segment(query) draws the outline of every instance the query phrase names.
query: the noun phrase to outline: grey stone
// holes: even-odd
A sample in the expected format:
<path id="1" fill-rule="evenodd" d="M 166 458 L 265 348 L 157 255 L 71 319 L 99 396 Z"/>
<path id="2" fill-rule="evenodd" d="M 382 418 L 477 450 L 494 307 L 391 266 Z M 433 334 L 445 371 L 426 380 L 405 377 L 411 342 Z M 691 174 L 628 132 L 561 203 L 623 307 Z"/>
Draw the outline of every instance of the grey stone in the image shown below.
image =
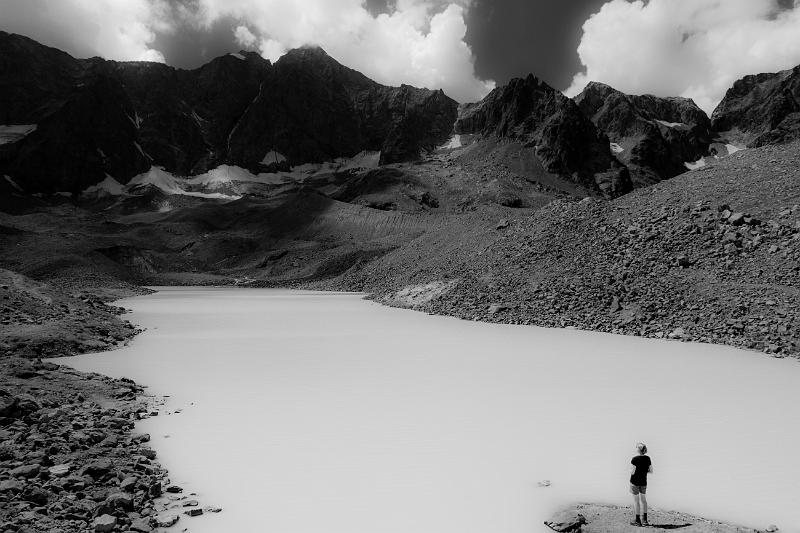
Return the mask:
<path id="1" fill-rule="evenodd" d="M 94 519 L 93 524 L 94 531 L 97 533 L 107 533 L 113 531 L 117 523 L 117 518 L 111 515 L 105 514 Z"/>

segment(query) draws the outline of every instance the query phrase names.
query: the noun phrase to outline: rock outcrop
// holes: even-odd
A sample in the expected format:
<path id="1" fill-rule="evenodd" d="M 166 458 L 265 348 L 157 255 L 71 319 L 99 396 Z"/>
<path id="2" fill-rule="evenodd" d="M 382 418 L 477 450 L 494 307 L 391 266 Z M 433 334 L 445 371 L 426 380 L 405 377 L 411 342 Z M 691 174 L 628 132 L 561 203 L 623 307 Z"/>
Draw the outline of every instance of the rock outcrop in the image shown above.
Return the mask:
<path id="1" fill-rule="evenodd" d="M 463 106 L 454 130 L 459 134 L 478 134 L 516 141 L 528 147 L 535 147 L 537 156 L 546 170 L 609 197 L 615 197 L 632 190 L 627 170 L 610 152 L 608 138 L 593 125 L 573 101 L 532 75 L 525 78 L 512 79 L 506 86 L 496 88 L 480 102 Z"/>
<path id="2" fill-rule="evenodd" d="M 780 143 L 800 138 L 800 65 L 792 69 L 774 73 L 765 73 L 747 76 L 735 82 L 712 114 L 712 124 L 714 129 L 724 133 L 728 138 L 754 147 Z"/>
<path id="3" fill-rule="evenodd" d="M 420 149 L 431 149 L 448 138 L 456 117 L 457 103 L 441 92 L 407 86 L 389 87 L 378 84 L 360 73 L 340 64 L 318 47 L 306 47 L 290 51 L 276 63 L 264 82 L 259 93 L 230 134 L 230 159 L 233 163 L 252 169 L 273 163 L 264 155 L 272 153 L 278 163 L 283 157 L 290 164 L 328 160 L 341 156 L 350 157 L 364 150 L 381 152 L 381 163 L 391 163 L 419 158 Z"/>
<path id="4" fill-rule="evenodd" d="M 274 65 L 257 54 L 245 52 L 224 55 L 195 70 L 179 70 L 160 63 L 106 61 L 100 58 L 78 59 L 19 35 L 0 32 L 0 98 L 4 103 L 0 112 L 1 125 L 31 125 L 22 134 L 0 135 L 0 173 L 10 176 L 25 193 L 78 192 L 111 176 L 122 184 L 154 165 L 181 176 L 203 173 L 224 163 L 236 164 L 257 172 L 286 166 L 353 156 L 363 151 L 381 151 L 382 163 L 412 160 L 447 139 L 457 114 L 457 103 L 439 91 L 409 87 L 386 87 L 335 61 L 320 48 L 304 48 L 291 51 Z"/>
<path id="5" fill-rule="evenodd" d="M 686 163 L 693 162 L 706 155 L 712 137 L 710 119 L 690 98 L 662 98 L 651 95 L 628 95 L 602 83 L 592 82 L 575 99 L 582 112 L 603 132 L 610 138 L 611 148 L 618 158 L 628 166 L 634 186 L 640 187 L 673 177 L 687 170 Z"/>

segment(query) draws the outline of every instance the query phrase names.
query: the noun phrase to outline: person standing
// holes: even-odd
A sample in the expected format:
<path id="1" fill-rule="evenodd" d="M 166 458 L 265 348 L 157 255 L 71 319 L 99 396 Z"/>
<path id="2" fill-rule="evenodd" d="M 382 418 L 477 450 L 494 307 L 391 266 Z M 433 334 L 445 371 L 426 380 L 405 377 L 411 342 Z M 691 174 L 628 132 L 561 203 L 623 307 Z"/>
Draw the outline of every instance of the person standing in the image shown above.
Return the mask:
<path id="1" fill-rule="evenodd" d="M 633 496 L 634 504 L 635 520 L 631 522 L 631 525 L 638 526 L 648 526 L 647 513 L 647 501 L 646 497 L 647 483 L 647 474 L 653 472 L 652 462 L 650 458 L 647 454 L 647 447 L 644 443 L 638 442 L 636 446 L 637 455 L 631 459 L 631 463 L 630 490 Z"/>

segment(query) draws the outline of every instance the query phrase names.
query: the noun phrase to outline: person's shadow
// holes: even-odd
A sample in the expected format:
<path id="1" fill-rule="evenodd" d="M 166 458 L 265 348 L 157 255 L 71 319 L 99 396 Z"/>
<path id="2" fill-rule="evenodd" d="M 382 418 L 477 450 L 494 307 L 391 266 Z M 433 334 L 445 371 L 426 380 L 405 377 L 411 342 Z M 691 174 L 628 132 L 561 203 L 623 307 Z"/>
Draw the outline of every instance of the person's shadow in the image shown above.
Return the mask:
<path id="1" fill-rule="evenodd" d="M 681 524 L 659 524 L 651 523 L 647 526 L 651 528 L 670 529 L 678 529 L 687 527 L 693 525 L 689 523 Z"/>

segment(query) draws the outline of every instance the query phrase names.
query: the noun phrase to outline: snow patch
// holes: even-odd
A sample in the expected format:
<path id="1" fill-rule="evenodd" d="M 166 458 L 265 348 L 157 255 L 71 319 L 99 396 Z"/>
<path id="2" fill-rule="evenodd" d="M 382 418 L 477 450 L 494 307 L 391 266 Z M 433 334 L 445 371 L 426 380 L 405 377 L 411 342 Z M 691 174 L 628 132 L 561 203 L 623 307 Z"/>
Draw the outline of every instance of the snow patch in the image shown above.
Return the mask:
<path id="1" fill-rule="evenodd" d="M 0 145 L 15 142 L 36 130 L 38 125 L 34 124 L 16 124 L 14 125 L 0 125 Z"/>
<path id="2" fill-rule="evenodd" d="M 54 193 L 54 195 L 69 198 L 73 197 L 71 192 L 63 191 L 58 191 Z"/>
<path id="3" fill-rule="evenodd" d="M 8 175 L 4 175 L 5 180 L 15 189 L 20 192 L 24 192 L 22 188 L 9 176 Z"/>
<path id="4" fill-rule="evenodd" d="M 141 146 L 138 142 L 134 141 L 134 144 L 137 149 L 143 157 L 147 158 L 149 160 L 151 159 L 144 151 Z"/>
<path id="5" fill-rule="evenodd" d="M 269 150 L 265 155 L 260 164 L 270 165 L 271 164 L 277 164 L 286 161 L 286 157 L 274 150 Z"/>
<path id="6" fill-rule="evenodd" d="M 617 143 L 612 143 L 614 142 L 610 143 L 610 148 L 613 153 L 618 154 L 623 152 L 625 150 Z"/>
<path id="7" fill-rule="evenodd" d="M 725 147 L 726 147 L 728 151 L 728 155 L 732 155 L 732 154 L 745 149 L 744 147 L 739 147 L 732 144 L 726 144 Z"/>
<path id="8" fill-rule="evenodd" d="M 138 175 L 131 180 L 128 185 L 128 189 L 141 186 L 150 185 L 159 189 L 168 194 L 189 196 L 212 199 L 231 200 L 242 198 L 238 195 L 230 195 L 217 192 L 210 193 L 197 191 L 187 190 L 186 186 L 190 185 L 189 180 L 177 178 L 162 168 L 153 166 L 148 172 Z"/>
<path id="9" fill-rule="evenodd" d="M 245 58 L 242 54 L 236 53 L 230 53 L 229 55 L 241 60 L 244 60 Z"/>
<path id="10" fill-rule="evenodd" d="M 701 158 L 694 162 L 686 162 L 684 163 L 685 167 L 689 170 L 696 170 L 706 166 L 706 163 L 705 158 Z"/>
<path id="11" fill-rule="evenodd" d="M 436 281 L 424 284 L 408 286 L 387 297 L 387 299 L 392 301 L 410 306 L 418 306 L 429 302 L 441 296 L 451 290 L 456 283 L 455 279 L 447 282 L 441 281 Z"/>
<path id="12" fill-rule="evenodd" d="M 125 194 L 125 186 L 120 183 L 107 173 L 105 179 L 99 183 L 89 187 L 82 192 L 82 195 L 93 196 L 120 196 Z"/>
<path id="13" fill-rule="evenodd" d="M 658 123 L 670 128 L 688 128 L 688 127 L 685 123 L 679 122 L 670 122 L 657 119 L 655 119 L 655 122 L 659 122 Z"/>
<path id="14" fill-rule="evenodd" d="M 445 150 L 456 149 L 462 147 L 463 145 L 460 134 L 455 134 L 450 138 L 448 142 L 438 148 Z"/>

